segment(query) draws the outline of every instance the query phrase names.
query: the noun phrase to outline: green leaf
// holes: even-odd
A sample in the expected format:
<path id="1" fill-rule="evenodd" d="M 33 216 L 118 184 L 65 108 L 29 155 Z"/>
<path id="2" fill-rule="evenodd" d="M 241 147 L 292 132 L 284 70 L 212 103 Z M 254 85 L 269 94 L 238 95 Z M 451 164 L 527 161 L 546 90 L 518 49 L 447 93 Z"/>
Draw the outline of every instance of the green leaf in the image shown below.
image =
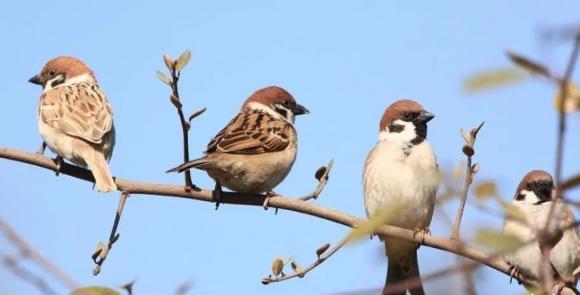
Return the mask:
<path id="1" fill-rule="evenodd" d="M 188 63 L 190 61 L 191 57 L 191 51 L 189 50 L 187 50 L 181 54 L 177 60 L 175 66 L 175 70 L 178 71 L 182 70 Z"/>
<path id="2" fill-rule="evenodd" d="M 384 208 L 378 212 L 368 219 L 356 225 L 356 227 L 348 234 L 347 239 L 351 242 L 355 242 L 374 234 L 377 229 L 382 226 L 386 224 L 395 217 L 396 217 L 400 210 L 402 204 L 393 204 Z"/>
<path id="3" fill-rule="evenodd" d="M 105 287 L 92 286 L 90 287 L 85 287 L 73 290 L 70 294 L 71 295 L 120 295 L 120 293 L 119 292 L 109 288 Z"/>
<path id="4" fill-rule="evenodd" d="M 475 238 L 475 242 L 480 245 L 498 252 L 505 252 L 517 249 L 525 243 L 517 237 L 511 234 L 505 233 L 503 231 L 491 229 L 481 229 L 476 232 Z"/>
<path id="5" fill-rule="evenodd" d="M 524 80 L 526 77 L 525 73 L 517 69 L 509 67 L 511 68 L 504 68 L 492 69 L 480 72 L 473 75 L 464 81 L 463 86 L 463 90 L 468 93 L 473 93 L 482 91 L 494 88 L 506 86 L 513 85 Z"/>
<path id="6" fill-rule="evenodd" d="M 477 185 L 474 189 L 474 193 L 477 201 L 482 202 L 486 200 L 487 198 L 492 197 L 497 195 L 497 188 L 495 182 L 491 181 L 486 181 Z"/>
<path id="7" fill-rule="evenodd" d="M 159 79 L 160 80 L 169 86 L 171 86 L 172 80 L 171 78 L 167 76 L 163 73 L 159 71 L 156 71 L 156 74 Z"/>

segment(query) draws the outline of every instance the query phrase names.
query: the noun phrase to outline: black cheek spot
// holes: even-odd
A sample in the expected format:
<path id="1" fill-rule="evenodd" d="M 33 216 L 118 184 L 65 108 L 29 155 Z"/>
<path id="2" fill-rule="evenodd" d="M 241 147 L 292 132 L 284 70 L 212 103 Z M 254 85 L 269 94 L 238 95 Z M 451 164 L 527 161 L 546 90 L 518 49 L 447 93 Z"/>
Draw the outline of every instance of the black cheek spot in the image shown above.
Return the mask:
<path id="1" fill-rule="evenodd" d="M 287 115 L 287 110 L 282 108 L 276 108 L 276 111 L 285 118 L 289 117 Z"/>
<path id="2" fill-rule="evenodd" d="M 388 125 L 388 128 L 389 132 L 394 133 L 401 133 L 404 129 L 404 125 L 401 125 L 392 123 Z"/>
<path id="3" fill-rule="evenodd" d="M 520 201 L 523 200 L 524 200 L 525 196 L 525 195 L 520 193 L 516 196 L 516 200 Z"/>

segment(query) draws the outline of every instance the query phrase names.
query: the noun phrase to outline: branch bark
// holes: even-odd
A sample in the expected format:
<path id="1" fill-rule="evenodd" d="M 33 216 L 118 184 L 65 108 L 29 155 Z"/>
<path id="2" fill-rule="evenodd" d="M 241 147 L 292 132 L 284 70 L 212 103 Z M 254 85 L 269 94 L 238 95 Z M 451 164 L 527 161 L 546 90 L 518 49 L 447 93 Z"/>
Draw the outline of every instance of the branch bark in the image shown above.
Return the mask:
<path id="1" fill-rule="evenodd" d="M 474 248 L 458 244 L 450 239 L 427 235 L 428 236 L 417 235 L 412 231 L 392 226 L 383 225 L 376 232 L 377 234 L 418 243 L 426 246 L 453 253 L 486 265 L 509 276 L 509 266 L 501 259 L 496 258 L 491 259 L 489 255 Z M 133 195 L 152 195 L 174 197 L 208 202 L 212 202 L 212 191 L 202 189 L 198 190 L 185 191 L 182 185 L 156 184 L 128 180 L 116 177 L 115 182 L 120 191 Z M 333 209 L 300 200 L 280 196 L 270 200 L 270 207 L 287 210 L 312 216 L 343 225 L 349 227 L 354 227 L 364 219 Z M 53 160 L 38 154 L 0 147 L 0 158 L 26 163 L 53 171 L 57 168 Z M 241 205 L 262 206 L 266 196 L 262 195 L 224 192 L 220 201 L 226 204 Z M 61 174 L 71 176 L 85 181 L 94 182 L 93 176 L 89 170 L 68 164 L 64 162 L 60 170 Z M 536 282 L 522 277 L 516 278 L 524 283 L 533 284 Z"/>

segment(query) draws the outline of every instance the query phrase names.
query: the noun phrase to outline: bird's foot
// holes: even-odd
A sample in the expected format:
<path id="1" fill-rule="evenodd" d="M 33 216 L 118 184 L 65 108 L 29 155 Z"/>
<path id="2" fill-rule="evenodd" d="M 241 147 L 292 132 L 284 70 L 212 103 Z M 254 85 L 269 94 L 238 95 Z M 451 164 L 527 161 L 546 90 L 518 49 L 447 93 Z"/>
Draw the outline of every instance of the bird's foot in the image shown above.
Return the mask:
<path id="1" fill-rule="evenodd" d="M 215 204 L 215 210 L 218 210 L 220 203 L 222 192 L 222 188 L 220 183 L 218 182 L 216 182 L 215 187 L 212 193 L 212 202 L 216 203 Z"/>
<path id="2" fill-rule="evenodd" d="M 47 146 L 45 142 L 43 141 L 40 148 L 38 149 L 36 153 L 40 155 L 44 155 L 45 150 Z"/>
<path id="3" fill-rule="evenodd" d="M 430 229 L 429 228 L 425 228 L 423 229 L 415 229 L 413 234 L 413 238 L 416 238 L 414 237 L 419 236 L 421 241 L 421 244 L 424 244 L 426 239 L 426 237 L 431 235 Z"/>
<path id="4" fill-rule="evenodd" d="M 520 284 L 521 284 L 518 278 L 521 276 L 520 268 L 518 266 L 510 264 L 508 271 L 509 271 L 510 279 L 510 285 L 512 281 L 515 278 L 519 285 Z"/>
<path id="5" fill-rule="evenodd" d="M 561 294 L 562 290 L 566 287 L 572 289 L 570 290 L 575 290 L 575 287 L 576 283 L 574 279 L 558 278 L 557 278 L 554 283 L 551 294 Z"/>
<path id="6" fill-rule="evenodd" d="M 55 165 L 56 163 L 55 175 L 58 177 L 60 173 L 60 170 L 62 166 L 63 161 L 63 157 L 59 156 L 56 156 L 54 159 Z"/>
<path id="7" fill-rule="evenodd" d="M 264 210 L 268 210 L 269 208 L 269 203 L 271 198 L 279 196 L 278 194 L 273 191 L 270 191 L 266 193 L 266 198 L 264 199 L 263 206 Z M 277 214 L 278 209 L 276 207 L 276 209 L 275 213 Z"/>

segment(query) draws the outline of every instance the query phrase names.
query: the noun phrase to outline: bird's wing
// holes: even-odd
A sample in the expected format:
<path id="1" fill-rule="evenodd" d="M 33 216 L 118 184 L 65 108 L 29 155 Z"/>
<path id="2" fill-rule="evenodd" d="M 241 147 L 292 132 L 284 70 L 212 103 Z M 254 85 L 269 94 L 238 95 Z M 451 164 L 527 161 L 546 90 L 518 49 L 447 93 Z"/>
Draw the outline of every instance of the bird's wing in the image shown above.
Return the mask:
<path id="1" fill-rule="evenodd" d="M 104 135 L 111 131 L 113 124 L 113 118 L 112 109 L 105 95 L 96 83 L 79 83 L 79 84 L 57 87 L 42 94 L 39 110 L 39 119 L 48 125 L 64 133 L 96 144 L 100 144 Z"/>
<path id="2" fill-rule="evenodd" d="M 223 129 L 211 140 L 206 149 L 206 153 L 217 153 L 250 154 L 258 154 L 270 152 L 275 152 L 284 150 L 294 138 L 295 134 L 294 127 L 289 123 L 283 120 L 276 118 L 269 114 L 262 111 L 250 109 L 244 109 L 233 119 L 229 122 L 227 126 Z"/>

